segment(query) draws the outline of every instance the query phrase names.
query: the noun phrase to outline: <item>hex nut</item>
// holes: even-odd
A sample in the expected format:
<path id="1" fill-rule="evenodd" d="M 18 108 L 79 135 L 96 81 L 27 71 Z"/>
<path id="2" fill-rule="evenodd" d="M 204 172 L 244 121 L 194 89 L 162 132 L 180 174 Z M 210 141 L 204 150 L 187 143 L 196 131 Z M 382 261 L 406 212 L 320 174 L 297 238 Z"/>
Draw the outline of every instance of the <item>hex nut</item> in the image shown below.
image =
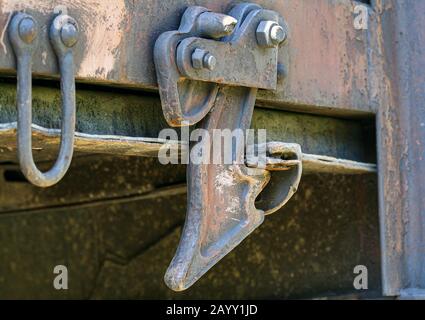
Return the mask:
<path id="1" fill-rule="evenodd" d="M 203 61 L 205 54 L 206 56 L 206 51 L 202 49 L 196 48 L 192 55 L 192 64 L 193 68 L 198 69 L 202 69 L 203 67 Z"/>
<path id="2" fill-rule="evenodd" d="M 208 69 L 212 71 L 215 67 L 217 62 L 216 58 L 208 52 L 202 49 L 196 48 L 192 55 L 192 65 L 194 69 Z"/>
<path id="3" fill-rule="evenodd" d="M 269 48 L 274 47 L 285 41 L 287 35 L 286 30 L 275 21 L 261 21 L 256 31 L 256 35 L 258 44 L 263 47 L 267 47 Z"/>

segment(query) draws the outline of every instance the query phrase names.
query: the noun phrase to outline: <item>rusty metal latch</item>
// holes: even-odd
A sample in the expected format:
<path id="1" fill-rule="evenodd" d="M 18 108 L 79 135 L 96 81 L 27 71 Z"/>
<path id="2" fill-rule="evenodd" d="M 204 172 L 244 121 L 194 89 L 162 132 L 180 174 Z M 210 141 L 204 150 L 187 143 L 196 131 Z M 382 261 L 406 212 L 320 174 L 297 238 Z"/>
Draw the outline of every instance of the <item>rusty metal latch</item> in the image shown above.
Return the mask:
<path id="1" fill-rule="evenodd" d="M 159 37 L 155 46 L 154 56 L 161 99 L 165 118 L 172 127 L 195 125 L 212 134 L 215 129 L 249 130 L 258 88 L 276 90 L 277 82 L 279 45 L 283 43 L 288 32 L 284 19 L 276 12 L 264 9 L 257 4 L 238 4 L 226 15 L 211 12 L 202 7 L 190 7 L 184 12 L 179 30 L 166 32 Z M 276 211 L 288 201 L 297 189 L 302 172 L 302 155 L 300 146 L 294 144 L 268 143 L 265 147 L 267 151 L 266 167 L 261 167 L 241 150 L 232 150 L 233 164 L 200 164 L 190 161 L 187 171 L 188 191 L 188 206 L 186 220 L 178 249 L 165 275 L 165 282 L 172 289 L 178 291 L 188 288 L 262 223 L 265 215 Z M 201 140 L 202 149 L 212 151 L 212 143 Z"/>
<path id="2" fill-rule="evenodd" d="M 17 107 L 18 111 L 17 132 L 18 156 L 22 172 L 32 184 L 42 187 L 49 187 L 61 180 L 69 168 L 72 158 L 74 146 L 74 138 L 76 111 L 75 100 L 75 89 L 74 66 L 72 48 L 76 44 L 78 36 L 78 25 L 74 19 L 66 15 L 59 15 L 54 19 L 50 29 L 50 40 L 58 59 L 61 77 L 62 107 L 62 126 L 61 145 L 58 158 L 52 169 L 43 174 L 35 165 L 32 153 L 31 129 L 32 123 L 32 88 L 31 77 L 32 55 L 37 42 L 38 27 L 33 17 L 24 13 L 16 13 L 12 19 L 9 29 L 9 34 L 17 62 L 17 75 L 18 79 L 17 90 Z"/>

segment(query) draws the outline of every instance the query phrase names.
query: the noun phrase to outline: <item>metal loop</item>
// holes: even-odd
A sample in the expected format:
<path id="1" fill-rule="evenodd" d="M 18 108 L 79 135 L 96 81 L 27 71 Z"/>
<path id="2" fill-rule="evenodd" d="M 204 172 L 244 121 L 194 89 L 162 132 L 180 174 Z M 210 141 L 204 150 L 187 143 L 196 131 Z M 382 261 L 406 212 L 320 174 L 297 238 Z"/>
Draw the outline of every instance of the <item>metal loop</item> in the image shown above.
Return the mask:
<path id="1" fill-rule="evenodd" d="M 37 23 L 29 14 L 19 13 L 13 17 L 9 29 L 9 34 L 13 49 L 15 53 L 17 62 L 17 86 L 18 134 L 17 138 L 19 162 L 23 173 L 30 182 L 39 187 L 49 187 L 60 181 L 68 170 L 73 156 L 75 124 L 76 118 L 74 66 L 72 48 L 77 43 L 78 25 L 74 19 L 66 15 L 60 15 L 55 18 L 50 29 L 50 40 L 58 59 L 61 78 L 62 110 L 61 138 L 59 155 L 53 167 L 47 173 L 42 173 L 36 166 L 33 158 L 31 134 L 32 116 L 32 81 L 31 77 L 32 57 L 36 43 L 38 30 Z"/>

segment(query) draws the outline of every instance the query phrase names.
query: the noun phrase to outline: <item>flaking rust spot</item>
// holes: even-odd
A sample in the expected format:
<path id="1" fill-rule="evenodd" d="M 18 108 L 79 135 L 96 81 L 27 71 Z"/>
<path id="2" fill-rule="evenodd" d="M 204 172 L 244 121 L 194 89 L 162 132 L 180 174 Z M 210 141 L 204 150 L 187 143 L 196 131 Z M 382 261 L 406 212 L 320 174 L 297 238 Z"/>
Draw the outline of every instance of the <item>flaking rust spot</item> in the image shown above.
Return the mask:
<path id="1" fill-rule="evenodd" d="M 107 78 L 108 74 L 114 70 L 115 63 L 118 58 L 120 44 L 124 36 L 122 26 L 126 19 L 126 8 L 124 0 L 63 0 L 60 5 L 67 9 L 70 16 L 74 12 L 78 12 L 80 16 L 77 22 L 79 22 L 81 31 L 81 38 L 86 38 L 86 45 L 83 58 L 77 69 L 77 76 L 81 77 L 100 78 Z M 41 13 L 45 15 L 53 14 L 56 5 L 50 1 L 18 0 L 0 0 L 0 11 L 3 15 L 8 14 L 12 15 L 15 11 L 33 11 Z M 5 50 L 3 42 L 4 36 L 3 31 L 0 35 L 0 46 Z"/>
<path id="2" fill-rule="evenodd" d="M 214 184 L 216 189 L 220 194 L 224 194 L 226 190 L 226 187 L 230 187 L 235 185 L 236 184 L 235 177 L 232 171 L 228 170 L 225 170 L 215 177 L 215 182 Z"/>
<path id="3" fill-rule="evenodd" d="M 16 11 L 23 11 L 32 10 L 37 11 L 42 13 L 46 13 L 50 11 L 52 6 L 51 7 L 51 3 L 47 2 L 27 0 L 28 1 L 16 0 L 3 0 L 1 1 L 0 2 L 0 10 L 3 14 L 12 13 Z"/>
<path id="4" fill-rule="evenodd" d="M 47 61 L 47 53 L 45 50 L 42 54 L 42 64 L 45 65 L 46 65 Z"/>
<path id="5" fill-rule="evenodd" d="M 7 32 L 6 32 L 9 24 L 14 12 L 19 11 L 26 11 L 29 9 L 37 9 L 37 11 L 45 13 L 49 10 L 50 4 L 41 2 L 34 3 L 34 1 L 28 0 L 29 1 L 15 0 L 2 0 L 0 3 L 0 14 L 8 15 L 8 17 L 4 29 L 0 31 L 0 45 L 3 49 L 4 54 L 7 54 L 7 48 L 4 42 L 5 37 Z"/>
<path id="6" fill-rule="evenodd" d="M 240 221 L 240 219 L 234 217 L 240 212 L 241 205 L 240 198 L 236 196 L 237 197 L 228 198 L 229 194 L 228 193 L 228 188 L 235 186 L 238 182 L 238 174 L 234 171 L 235 167 L 230 166 L 228 169 L 221 172 L 215 177 L 214 186 L 220 196 L 226 199 L 226 206 L 224 210 L 228 218 L 236 221 Z"/>
<path id="7" fill-rule="evenodd" d="M 87 38 L 87 45 L 84 56 L 78 71 L 79 76 L 98 78 L 106 78 L 110 72 L 114 70 L 115 64 L 118 58 L 119 51 L 118 49 L 123 38 L 123 28 L 121 28 L 123 22 L 126 18 L 125 2 L 123 0 L 115 1 L 93 0 L 84 2 L 84 6 L 87 10 L 84 14 L 90 16 L 90 19 L 85 19 L 86 24 L 84 32 Z"/>
<path id="8" fill-rule="evenodd" d="M 234 197 L 230 199 L 228 199 L 227 206 L 225 210 L 226 213 L 228 214 L 232 214 L 237 216 L 240 211 L 241 207 L 240 201 L 239 197 Z M 233 217 L 231 217 L 229 218 L 235 221 L 239 221 L 241 220 Z"/>

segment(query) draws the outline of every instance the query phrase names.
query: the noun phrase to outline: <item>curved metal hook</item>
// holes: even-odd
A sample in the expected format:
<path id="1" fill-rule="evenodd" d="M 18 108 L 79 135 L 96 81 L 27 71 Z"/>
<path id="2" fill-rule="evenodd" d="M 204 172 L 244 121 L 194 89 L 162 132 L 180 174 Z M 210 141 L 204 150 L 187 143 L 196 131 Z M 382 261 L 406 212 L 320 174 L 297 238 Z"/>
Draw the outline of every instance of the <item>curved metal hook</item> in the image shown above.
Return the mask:
<path id="1" fill-rule="evenodd" d="M 35 46 L 38 30 L 37 23 L 30 15 L 23 13 L 18 13 L 12 19 L 9 30 L 10 39 L 17 59 L 17 74 L 18 82 L 17 86 L 18 134 L 17 141 L 19 162 L 23 173 L 30 182 L 40 187 L 49 187 L 60 181 L 68 170 L 72 159 L 74 144 L 74 137 L 76 116 L 74 62 L 73 63 L 72 47 L 77 43 L 78 25 L 74 19 L 66 15 L 60 15 L 55 18 L 50 29 L 50 40 L 58 59 L 61 77 L 62 109 L 62 131 L 59 155 L 53 167 L 47 173 L 42 173 L 36 166 L 33 158 L 31 134 L 32 116 L 32 88 L 31 77 L 32 57 Z"/>

